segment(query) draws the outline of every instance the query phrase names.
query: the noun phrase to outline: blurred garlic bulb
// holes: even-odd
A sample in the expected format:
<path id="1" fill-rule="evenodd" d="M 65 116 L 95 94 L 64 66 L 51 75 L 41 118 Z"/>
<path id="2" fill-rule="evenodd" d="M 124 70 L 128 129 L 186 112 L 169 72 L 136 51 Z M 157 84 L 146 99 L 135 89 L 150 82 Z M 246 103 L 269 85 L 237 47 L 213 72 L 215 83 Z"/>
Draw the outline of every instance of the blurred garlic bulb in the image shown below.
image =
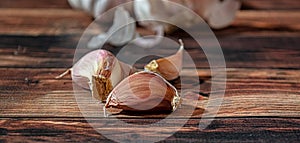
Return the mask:
<path id="1" fill-rule="evenodd" d="M 136 16 L 136 18 L 139 22 L 140 25 L 147 27 L 156 27 L 159 25 L 163 26 L 164 28 L 163 30 L 168 33 L 168 32 L 172 32 L 173 28 L 170 24 L 161 22 L 159 21 L 167 21 L 171 23 L 176 26 L 181 26 L 188 27 L 198 22 L 193 16 L 188 13 L 190 12 L 183 8 L 185 7 L 179 7 L 178 5 L 174 5 L 170 4 L 170 2 L 166 0 L 135 0 L 134 3 L 134 12 Z M 153 19 L 152 21 L 150 20 L 149 22 L 149 19 Z M 182 4 L 184 3 L 179 3 Z"/>
<path id="2" fill-rule="evenodd" d="M 87 46 L 90 48 L 101 48 L 105 43 L 106 42 L 110 43 L 111 45 L 118 46 L 124 45 L 130 41 L 135 38 L 136 32 L 136 28 L 135 21 L 123 7 L 118 7 L 115 12 L 114 15 L 113 25 L 111 26 L 107 32 L 108 33 L 102 33 L 96 36 L 95 36 L 89 41 Z"/>
<path id="3" fill-rule="evenodd" d="M 152 29 L 158 25 L 163 25 L 166 32 L 171 31 L 172 27 L 171 25 L 161 23 L 153 21 L 144 21 L 145 19 L 149 19 L 164 20 L 171 21 L 175 25 L 185 26 L 186 27 L 197 23 L 196 18 L 191 15 L 183 8 L 176 5 L 172 5 L 166 0 L 68 0 L 69 4 L 74 8 L 81 9 L 93 15 L 95 18 L 103 13 L 109 9 L 124 3 L 133 1 L 133 4 L 126 5 L 125 9 L 136 16 L 136 20 L 142 25 L 148 27 L 152 27 Z M 182 5 L 192 10 L 206 20 L 211 27 L 217 29 L 223 28 L 231 24 L 234 18 L 236 13 L 241 6 L 241 0 L 169 0 Z"/>
<path id="4" fill-rule="evenodd" d="M 161 40 L 164 34 L 164 32 L 169 33 L 177 28 L 174 26 L 185 27 L 189 27 L 200 22 L 199 18 L 192 14 L 186 7 L 198 14 L 213 28 L 218 29 L 223 28 L 230 25 L 241 5 L 241 0 L 163 0 L 68 0 L 71 6 L 78 9 L 82 9 L 87 12 L 92 14 L 96 18 L 111 8 L 125 3 L 127 4 L 117 7 L 114 16 L 110 12 L 106 17 L 109 22 L 113 21 L 113 24 L 107 33 L 102 33 L 92 38 L 86 47 L 93 48 L 99 48 L 106 42 L 107 42 L 115 46 L 120 46 L 126 44 L 136 38 L 133 43 L 141 47 L 152 47 L 158 44 Z M 146 28 L 155 32 L 156 33 L 155 38 L 137 38 L 139 35 L 136 30 L 136 26 L 135 21 Z M 178 5 L 171 4 L 170 1 L 180 4 Z M 173 24 L 164 23 L 159 21 L 166 21 Z M 134 15 L 134 18 L 129 15 Z"/>
<path id="5" fill-rule="evenodd" d="M 105 101 L 108 95 L 113 88 L 122 80 L 134 72 L 134 70 L 128 65 L 117 60 L 113 54 L 108 51 L 104 50 L 96 50 L 89 53 L 80 59 L 72 68 L 72 78 L 75 83 L 82 87 L 86 89 L 91 89 L 93 97 L 101 101 Z"/>
<path id="6" fill-rule="evenodd" d="M 171 5 L 169 1 L 165 0 L 134 0 L 134 12 L 136 16 L 138 21 L 142 21 L 140 24 L 147 27 L 157 25 L 164 25 L 166 33 L 172 31 L 172 26 L 168 24 L 163 24 L 159 22 L 154 21 L 143 21 L 148 19 L 152 19 L 165 20 L 170 21 L 174 25 L 179 26 L 188 27 L 195 24 L 199 22 L 192 14 L 183 7 L 179 7 L 178 5 Z M 205 20 L 206 20 L 211 27 L 217 29 L 223 28 L 229 25 L 234 20 L 235 14 L 239 9 L 241 4 L 240 0 L 222 0 L 224 1 L 218 0 L 169 0 L 182 5 L 192 10 L 199 15 Z"/>
<path id="7" fill-rule="evenodd" d="M 84 10 L 84 11 L 89 13 L 90 14 L 95 18 L 100 15 L 104 12 L 111 8 L 112 8 L 121 4 L 124 3 L 132 1 L 133 0 L 68 0 L 68 3 L 74 8 Z M 125 8 L 129 10 L 132 9 L 130 8 L 132 7 Z"/>
<path id="8" fill-rule="evenodd" d="M 113 24 L 106 33 L 102 33 L 93 37 L 92 38 L 89 42 L 88 41 L 87 47 L 92 48 L 101 48 L 106 42 L 111 44 L 112 45 L 117 46 L 121 46 L 133 40 L 134 39 L 133 43 L 141 47 L 147 48 L 152 47 L 159 43 L 161 41 L 164 34 L 163 32 L 163 28 L 164 27 L 160 26 L 155 27 L 151 30 L 156 31 L 156 35 L 152 38 L 144 38 L 140 37 L 139 33 L 136 32 L 136 24 L 134 19 L 130 16 L 129 12 L 122 7 L 118 7 L 114 13 L 114 17 Z"/>
<path id="9" fill-rule="evenodd" d="M 223 28 L 229 26 L 234 19 L 237 12 L 240 9 L 241 5 L 241 1 L 239 0 L 222 0 L 224 1 L 218 0 L 202 0 L 202 4 L 194 2 L 195 4 L 193 10 L 194 8 L 194 11 L 204 18 L 212 28 L 218 29 Z"/>
<path id="10" fill-rule="evenodd" d="M 182 69 L 183 56 L 184 46 L 182 40 L 179 40 L 180 46 L 179 50 L 175 54 L 168 57 L 162 58 L 155 60 L 152 61 L 144 67 L 146 71 L 151 71 L 159 74 L 167 80 L 172 80 L 176 79 L 179 75 Z"/>
<path id="11" fill-rule="evenodd" d="M 125 111 L 141 111 L 145 112 L 148 111 L 163 112 L 167 112 L 174 111 L 178 106 L 180 102 L 180 98 L 178 94 L 177 89 L 167 81 L 159 75 L 155 73 L 142 71 L 131 75 L 126 78 L 115 87 L 109 95 L 105 104 L 104 111 L 106 111 L 106 109 L 111 107 L 124 110 Z"/>

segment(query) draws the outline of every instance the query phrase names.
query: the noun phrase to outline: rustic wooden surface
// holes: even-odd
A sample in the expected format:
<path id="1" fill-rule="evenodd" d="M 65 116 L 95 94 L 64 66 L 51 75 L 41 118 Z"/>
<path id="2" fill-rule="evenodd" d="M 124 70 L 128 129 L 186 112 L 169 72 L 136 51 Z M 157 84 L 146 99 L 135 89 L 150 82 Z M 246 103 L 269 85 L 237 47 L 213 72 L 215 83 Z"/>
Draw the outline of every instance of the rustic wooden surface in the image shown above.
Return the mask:
<path id="1" fill-rule="evenodd" d="M 299 1 L 291 0 L 251 0 L 244 1 L 242 9 L 231 27 L 214 31 L 222 47 L 227 65 L 227 72 L 226 93 L 216 117 L 206 129 L 202 130 L 198 128 L 199 121 L 204 113 L 203 106 L 207 104 L 208 100 L 198 100 L 197 107 L 191 117 L 181 129 L 171 136 L 160 142 L 298 142 L 300 138 L 300 29 L 300 6 Z M 96 131 L 85 119 L 79 109 L 78 104 L 88 103 L 85 99 L 76 101 L 73 91 L 72 82 L 69 76 L 59 80 L 53 78 L 72 65 L 76 45 L 83 31 L 92 21 L 91 17 L 82 12 L 72 10 L 65 0 L 40 1 L 24 0 L 2 0 L 0 4 L 0 90 L 0 142 L 113 142 Z M 197 46 L 185 35 L 180 31 L 176 31 L 168 37 L 182 37 L 188 52 L 195 57 L 198 74 L 196 78 L 189 75 L 190 70 L 184 70 L 182 75 L 191 80 L 200 80 L 200 93 L 205 99 L 211 92 L 211 74 L 204 54 L 196 50 Z M 122 114 L 114 116 L 131 123 L 142 124 L 155 122 L 165 115 L 145 115 L 141 116 L 129 114 Z M 162 131 L 158 130 L 152 134 L 160 136 L 161 132 L 167 134 L 173 131 L 172 125 L 183 121 L 184 116 L 177 116 L 169 120 L 169 126 Z M 95 118 L 99 116 L 91 110 L 98 107 L 94 103 L 88 111 L 89 117 L 94 118 L 96 124 L 104 126 L 102 121 L 106 118 Z M 144 129 L 142 128 L 128 129 L 135 133 Z M 214 116 L 207 116 L 201 120 L 208 121 Z M 174 81 L 175 87 L 180 87 L 178 81 Z M 110 123 L 114 124 L 117 119 L 112 119 Z M 113 131 L 113 126 L 105 129 Z M 193 86 L 186 82 L 184 86 Z M 185 105 L 181 108 L 185 110 Z"/>

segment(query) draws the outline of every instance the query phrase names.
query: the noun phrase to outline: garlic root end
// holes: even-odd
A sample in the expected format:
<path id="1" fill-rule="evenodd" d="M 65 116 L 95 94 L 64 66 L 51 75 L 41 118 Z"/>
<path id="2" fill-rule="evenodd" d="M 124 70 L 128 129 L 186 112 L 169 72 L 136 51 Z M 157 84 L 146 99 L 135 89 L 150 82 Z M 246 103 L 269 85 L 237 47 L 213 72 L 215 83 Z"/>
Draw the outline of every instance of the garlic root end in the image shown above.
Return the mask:
<path id="1" fill-rule="evenodd" d="M 60 79 L 67 75 L 67 74 L 71 74 L 72 70 L 72 68 L 67 69 L 66 71 L 59 75 L 54 78 L 56 79 Z"/>

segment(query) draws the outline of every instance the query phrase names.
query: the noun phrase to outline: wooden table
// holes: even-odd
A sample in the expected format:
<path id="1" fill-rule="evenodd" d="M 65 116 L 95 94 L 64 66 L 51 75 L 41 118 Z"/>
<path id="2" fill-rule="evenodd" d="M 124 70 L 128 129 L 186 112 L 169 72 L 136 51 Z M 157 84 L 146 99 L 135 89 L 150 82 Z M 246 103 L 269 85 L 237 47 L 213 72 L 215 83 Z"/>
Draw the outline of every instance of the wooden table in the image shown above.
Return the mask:
<path id="1" fill-rule="evenodd" d="M 160 142 L 299 142 L 300 138 L 300 24 L 300 2 L 295 0 L 250 0 L 244 2 L 242 8 L 232 26 L 222 30 L 214 30 L 222 47 L 227 65 L 227 87 L 225 96 L 216 117 L 206 129 L 200 131 L 198 124 L 204 111 L 199 108 L 183 127 L 174 134 Z M 80 11 L 75 11 L 70 8 L 65 0 L 40 1 L 24 0 L 1 0 L 0 5 L 0 78 L 0 142 L 37 142 L 41 141 L 52 142 L 112 142 L 96 131 L 83 117 L 78 107 L 74 96 L 71 78 L 67 76 L 59 80 L 53 78 L 71 66 L 76 45 L 84 29 L 92 21 L 91 17 Z M 199 65 L 198 68 L 202 96 L 210 95 L 211 74 L 207 64 Z M 151 117 L 120 115 L 121 119 L 133 123 L 145 123 L 154 122 L 160 118 Z M 172 123 L 181 122 L 180 117 L 173 119 L 169 119 L 170 126 L 152 133 L 155 137 L 161 134 L 173 132 Z M 189 37 L 183 37 L 186 45 L 186 50 L 191 52 L 200 61 L 206 58 L 193 52 L 196 46 L 189 42 Z M 167 36 L 171 37 L 181 35 L 180 30 Z M 104 118 L 96 118 L 100 123 Z M 208 122 L 211 118 L 201 119 Z M 136 128 L 136 132 L 144 128 Z M 200 100 L 200 105 L 206 100 Z M 115 124 L 113 119 L 111 124 Z"/>

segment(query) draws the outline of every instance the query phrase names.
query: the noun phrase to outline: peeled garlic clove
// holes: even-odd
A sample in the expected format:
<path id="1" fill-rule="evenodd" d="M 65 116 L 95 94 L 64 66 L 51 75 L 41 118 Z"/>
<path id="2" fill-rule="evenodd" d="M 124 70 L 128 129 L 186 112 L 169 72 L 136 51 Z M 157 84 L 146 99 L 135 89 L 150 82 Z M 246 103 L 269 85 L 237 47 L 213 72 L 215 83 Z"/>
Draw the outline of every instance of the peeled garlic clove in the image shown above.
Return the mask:
<path id="1" fill-rule="evenodd" d="M 144 111 L 142 112 L 151 111 L 159 112 L 168 111 L 173 111 L 179 106 L 180 98 L 178 94 L 177 89 L 173 86 L 161 76 L 155 73 L 142 71 L 131 75 L 126 78 L 115 87 L 109 95 L 106 102 L 104 110 L 111 107 L 121 109 L 125 111 Z"/>
<path id="2" fill-rule="evenodd" d="M 89 53 L 79 60 L 72 68 L 72 78 L 75 83 L 82 87 L 86 89 L 91 89 L 93 97 L 101 101 L 105 101 L 108 95 L 113 88 L 122 80 L 133 72 L 133 69 L 128 65 L 117 60 L 113 54 L 108 51 L 104 50 L 96 50 Z"/>
<path id="3" fill-rule="evenodd" d="M 182 69 L 182 65 L 183 55 L 184 46 L 182 40 L 179 40 L 180 44 L 180 47 L 176 54 L 170 56 L 165 58 L 162 58 L 155 60 L 152 61 L 144 67 L 146 71 L 151 71 L 159 74 L 167 80 L 172 80 L 176 79 L 179 75 Z"/>

